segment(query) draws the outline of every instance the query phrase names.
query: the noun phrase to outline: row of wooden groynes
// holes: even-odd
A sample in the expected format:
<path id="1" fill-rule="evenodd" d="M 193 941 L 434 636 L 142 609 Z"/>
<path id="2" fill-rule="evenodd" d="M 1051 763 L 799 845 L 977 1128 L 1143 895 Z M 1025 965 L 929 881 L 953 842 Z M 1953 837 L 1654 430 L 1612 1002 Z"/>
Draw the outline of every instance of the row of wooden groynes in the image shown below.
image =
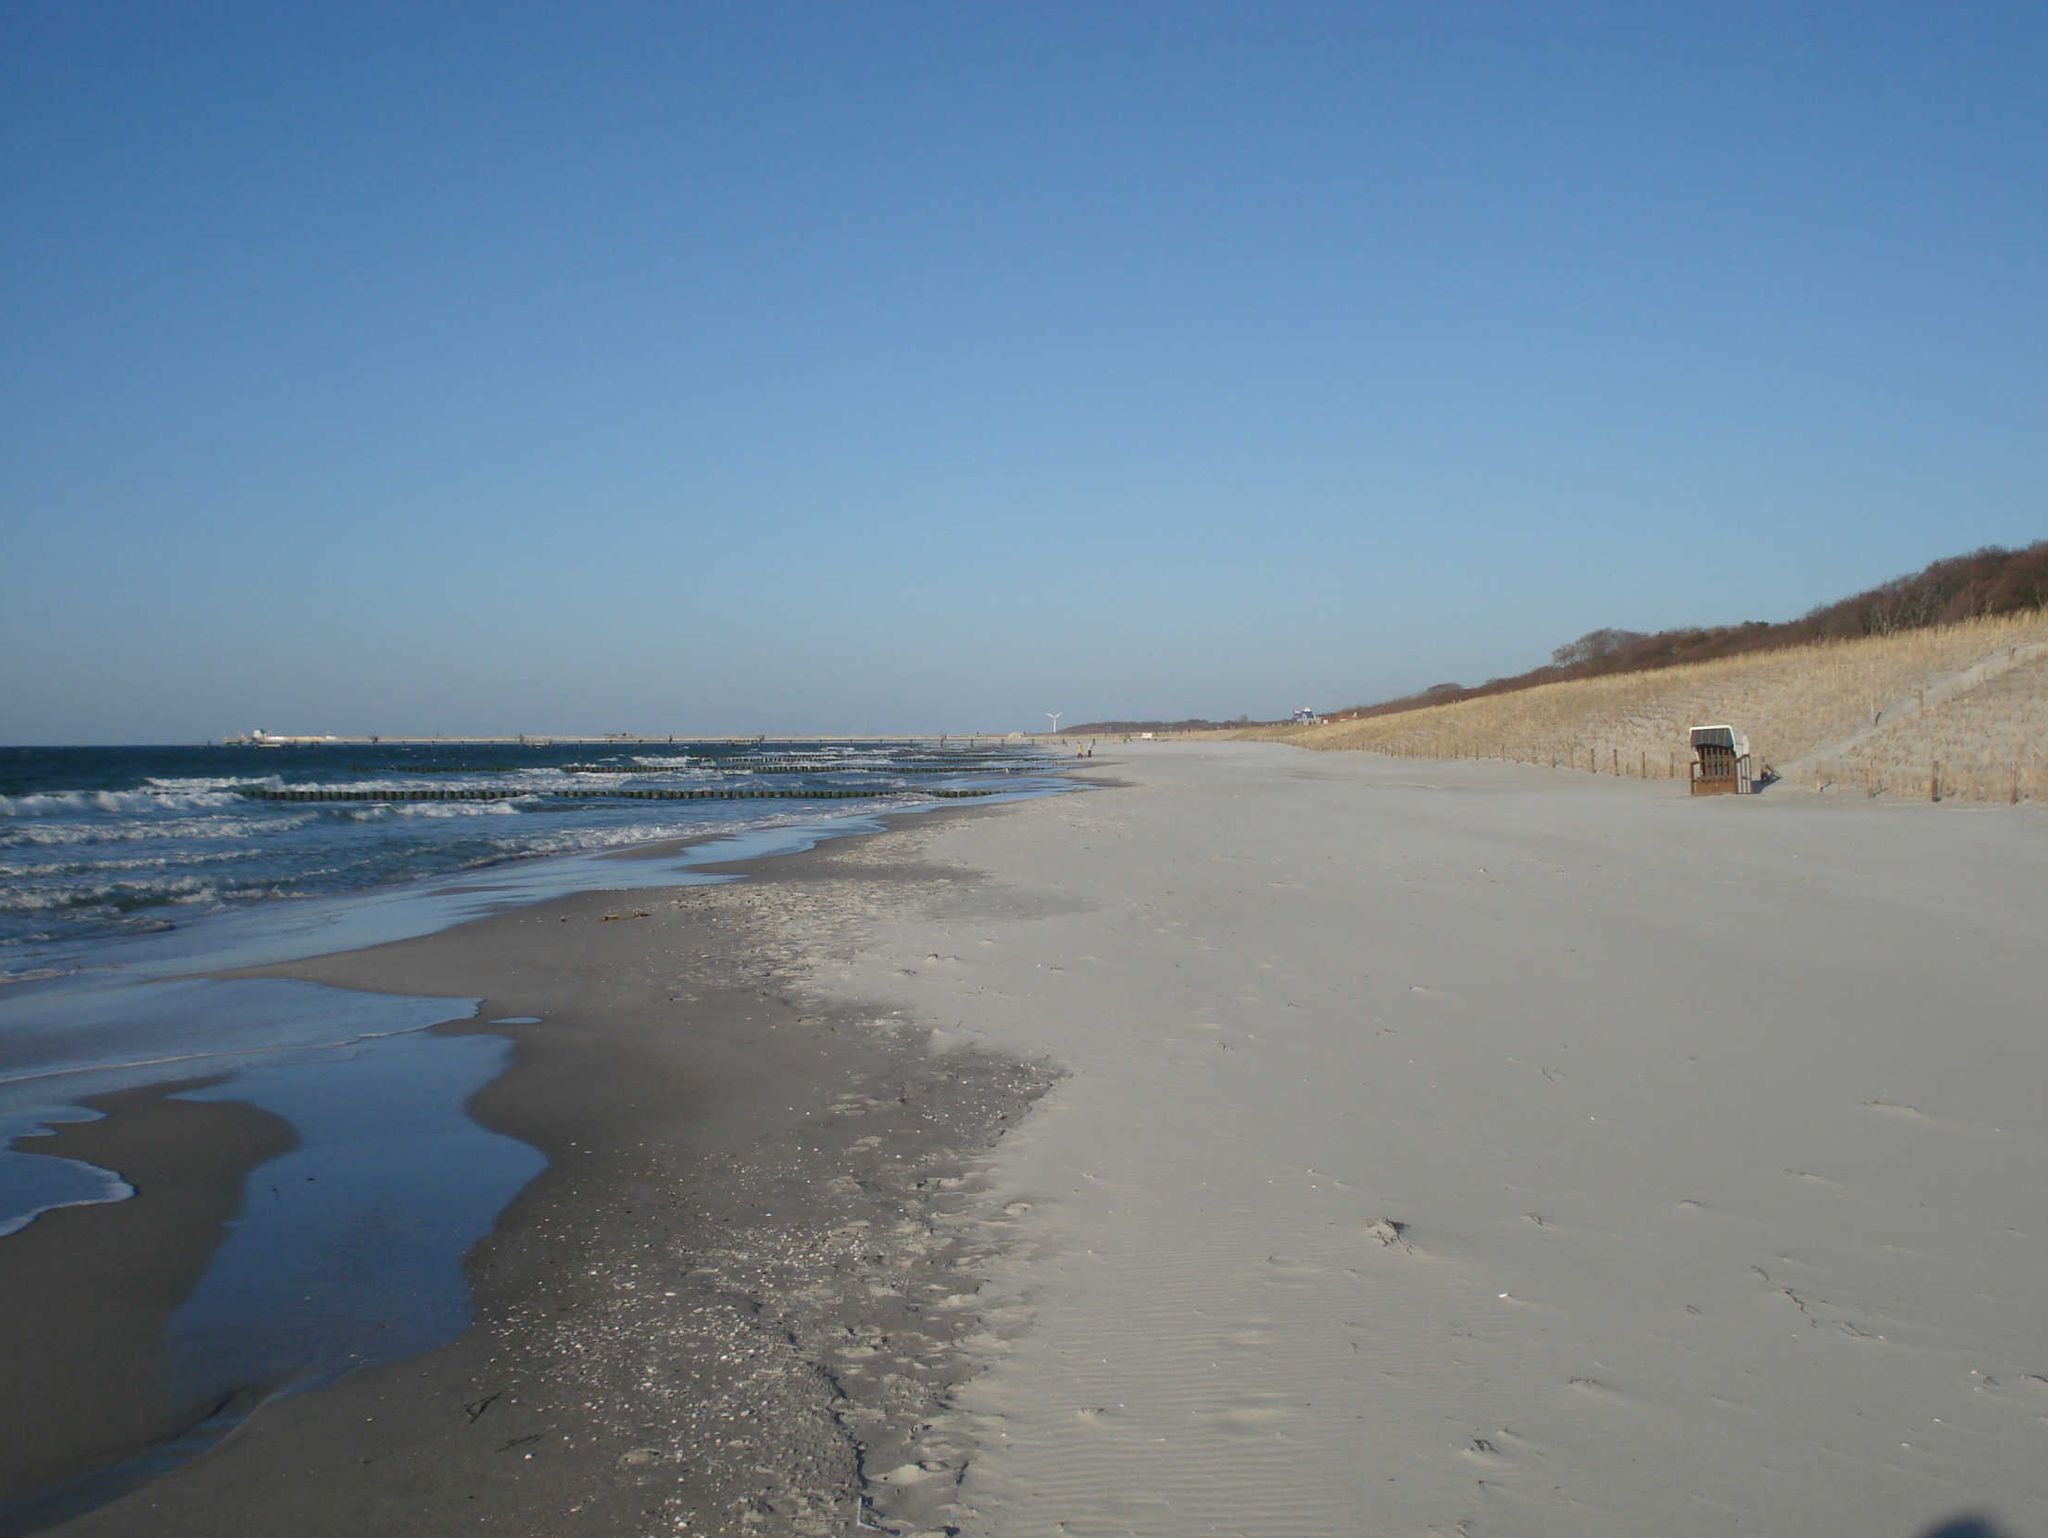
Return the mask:
<path id="1" fill-rule="evenodd" d="M 824 774 L 873 773 L 893 775 L 1040 772 L 1052 766 L 1045 763 L 872 765 L 844 763 L 784 763 L 740 764 L 728 761 L 705 766 L 717 771 L 740 770 L 756 774 Z M 636 766 L 564 765 L 564 772 L 583 774 L 625 776 L 658 774 L 662 771 Z"/>
<path id="2" fill-rule="evenodd" d="M 1052 767 L 1051 761 L 1015 759 L 993 761 L 986 758 L 898 765 L 838 762 L 796 763 L 784 760 L 705 760 L 705 767 L 719 770 L 743 769 L 758 773 L 799 773 L 810 774 L 864 772 L 915 774 L 1040 771 Z M 351 773 L 419 775 L 502 772 L 506 765 L 461 764 L 391 765 L 351 764 Z M 651 776 L 662 774 L 662 769 L 639 765 L 572 764 L 561 766 L 563 772 L 594 775 Z"/>
<path id="3" fill-rule="evenodd" d="M 872 789 L 835 788 L 806 790 L 784 789 L 649 788 L 600 791 L 560 790 L 541 791 L 504 788 L 439 788 L 380 790 L 336 788 L 282 789 L 263 787 L 241 787 L 238 792 L 245 798 L 260 801 L 302 803 L 358 802 L 496 802 L 536 796 L 576 801 L 615 800 L 870 799 L 883 792 Z M 957 799 L 998 795 L 997 789 L 951 789 L 934 787 L 922 793 L 931 797 Z"/>

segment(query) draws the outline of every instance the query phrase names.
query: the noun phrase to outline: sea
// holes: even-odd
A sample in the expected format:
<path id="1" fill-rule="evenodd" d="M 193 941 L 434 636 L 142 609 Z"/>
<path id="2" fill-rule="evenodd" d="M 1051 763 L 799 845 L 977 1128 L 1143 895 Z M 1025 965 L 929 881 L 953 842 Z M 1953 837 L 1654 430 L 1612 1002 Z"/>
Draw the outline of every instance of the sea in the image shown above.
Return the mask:
<path id="1" fill-rule="evenodd" d="M 474 1123 L 463 1107 L 509 1061 L 506 1035 L 433 1030 L 451 1021 L 544 1026 L 531 1020 L 479 1021 L 480 999 L 372 994 L 279 978 L 222 978 L 213 974 L 414 937 L 505 909 L 579 891 L 646 889 L 735 879 L 719 867 L 879 827 L 881 815 L 997 802 L 1070 790 L 1057 759 L 1005 740 L 949 738 L 915 742 L 605 741 L 0 748 L 0 1262 L 56 1211 L 130 1203 L 139 1194 L 123 1172 L 38 1150 L 67 1125 L 121 1112 L 124 1092 L 249 1103 L 291 1123 L 298 1146 L 246 1176 L 247 1202 L 168 1330 L 177 1405 L 206 1408 L 176 1443 L 48 1489 L 0 1490 L 0 1535 L 30 1531 L 113 1497 L 212 1444 L 267 1401 L 449 1340 L 470 1318 L 462 1258 L 545 1162 L 535 1149 Z M 358 1237 L 379 1234 L 378 1265 L 363 1266 Z"/>
<path id="2" fill-rule="evenodd" d="M 90 967 L 107 939 L 184 927 L 227 908 L 338 896 L 506 862 L 814 820 L 823 812 L 870 812 L 1020 786 L 1047 763 L 1035 754 L 970 738 L 914 744 L 626 741 L 598 743 L 0 748 L 0 985 Z"/>

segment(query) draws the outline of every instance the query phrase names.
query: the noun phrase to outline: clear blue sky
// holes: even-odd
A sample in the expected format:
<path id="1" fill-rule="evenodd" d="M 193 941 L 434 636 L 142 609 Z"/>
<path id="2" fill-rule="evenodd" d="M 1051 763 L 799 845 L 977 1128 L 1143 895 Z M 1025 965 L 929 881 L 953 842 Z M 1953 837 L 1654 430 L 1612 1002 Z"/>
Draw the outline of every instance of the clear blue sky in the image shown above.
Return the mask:
<path id="1" fill-rule="evenodd" d="M 1112 714 L 1273 714 L 1520 670 L 1588 628 L 1779 618 L 1962 549 L 2048 535 L 2048 6 L 1716 5 L 107 5 L 14 2 L 1 11 L 0 741 L 190 740 L 259 725 L 278 731 L 1019 727 Z"/>

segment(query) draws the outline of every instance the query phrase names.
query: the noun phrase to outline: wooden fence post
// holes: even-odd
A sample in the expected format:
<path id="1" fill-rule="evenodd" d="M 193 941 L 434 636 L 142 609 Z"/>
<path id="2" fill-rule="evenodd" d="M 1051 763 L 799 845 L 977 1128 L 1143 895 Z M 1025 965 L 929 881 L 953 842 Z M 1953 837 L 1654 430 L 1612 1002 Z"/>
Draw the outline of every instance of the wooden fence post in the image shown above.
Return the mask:
<path id="1" fill-rule="evenodd" d="M 1939 763 L 1937 759 L 1933 764 L 1930 777 L 1930 801 L 1937 803 L 1941 800 L 1940 788 Z"/>

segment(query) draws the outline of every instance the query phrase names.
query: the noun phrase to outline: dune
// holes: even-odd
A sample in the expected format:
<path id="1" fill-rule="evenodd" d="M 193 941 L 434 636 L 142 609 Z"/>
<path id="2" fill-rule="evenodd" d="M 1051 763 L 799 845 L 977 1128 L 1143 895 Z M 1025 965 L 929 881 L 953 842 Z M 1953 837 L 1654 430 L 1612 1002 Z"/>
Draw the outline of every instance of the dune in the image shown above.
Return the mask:
<path id="1" fill-rule="evenodd" d="M 1317 749 L 1362 749 L 1401 757 L 1494 759 L 1633 778 L 1683 778 L 1689 725 L 1733 722 L 1751 738 L 1760 763 L 1771 764 L 1790 788 L 1926 800 L 1937 783 L 1944 799 L 2018 802 L 2048 797 L 2043 761 L 2044 728 L 2048 728 L 2048 611 L 2030 610 L 1899 633 L 1813 643 L 1689 664 L 1558 682 L 1444 704 L 1306 726 L 1249 727 L 1243 736 Z"/>

